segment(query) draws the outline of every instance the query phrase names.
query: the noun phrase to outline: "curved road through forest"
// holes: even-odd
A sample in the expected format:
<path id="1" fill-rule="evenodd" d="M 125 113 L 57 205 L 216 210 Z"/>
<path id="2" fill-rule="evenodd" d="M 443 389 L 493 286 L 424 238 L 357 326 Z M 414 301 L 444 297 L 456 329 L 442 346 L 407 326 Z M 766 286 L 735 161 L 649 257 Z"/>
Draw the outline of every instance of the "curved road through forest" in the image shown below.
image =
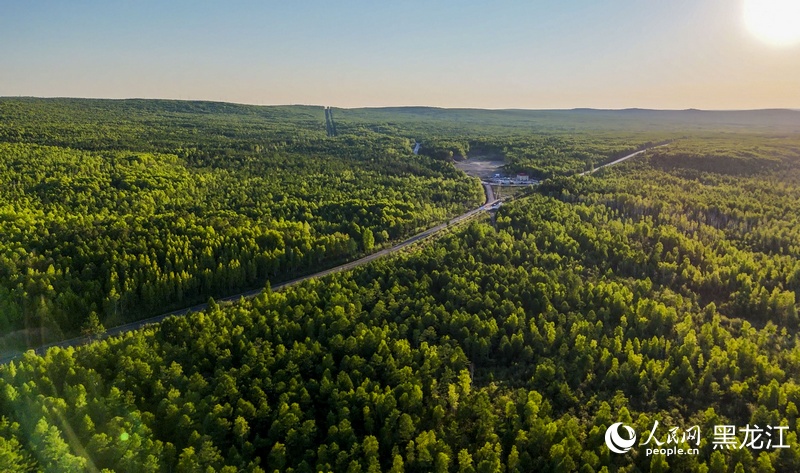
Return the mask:
<path id="1" fill-rule="evenodd" d="M 478 207 L 413 236 L 396 245 L 379 251 L 348 263 L 272 286 L 274 292 L 300 283 L 310 279 L 323 277 L 331 274 L 356 268 L 382 257 L 399 251 L 434 235 L 454 224 L 468 220 L 490 209 L 493 204 L 503 200 L 495 198 L 492 186 L 484 182 L 483 185 L 486 197 L 485 203 Z M 103 339 L 142 328 L 145 326 L 158 323 L 171 316 L 180 316 L 206 309 L 208 304 L 202 303 L 149 318 L 110 328 L 101 336 L 92 338 L 85 336 L 77 337 L 40 346 L 32 350 L 38 354 L 42 354 L 48 349 L 56 346 L 61 347 L 78 346 L 93 340 Z M 612 166 L 643 153 L 647 150 L 666 145 L 662 144 L 640 150 L 592 170 L 583 172 L 577 175 L 585 175 L 593 173 L 604 167 Z M 234 302 L 244 298 L 252 298 L 261 293 L 264 289 L 255 289 L 216 300 L 219 302 Z M 0 366 L 21 357 L 24 353 L 17 353 L 0 358 Z"/>

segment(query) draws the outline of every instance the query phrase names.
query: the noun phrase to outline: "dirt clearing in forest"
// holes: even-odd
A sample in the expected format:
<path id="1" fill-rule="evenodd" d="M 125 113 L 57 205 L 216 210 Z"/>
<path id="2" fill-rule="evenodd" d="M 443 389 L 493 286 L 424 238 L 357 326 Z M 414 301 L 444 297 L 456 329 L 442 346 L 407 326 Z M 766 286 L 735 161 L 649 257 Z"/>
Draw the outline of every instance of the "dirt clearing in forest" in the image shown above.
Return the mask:
<path id="1" fill-rule="evenodd" d="M 500 169 L 505 163 L 501 160 L 489 160 L 478 158 L 474 158 L 455 162 L 454 165 L 469 175 L 478 177 L 482 179 L 486 179 L 492 177 L 496 174 L 502 174 L 502 170 Z"/>

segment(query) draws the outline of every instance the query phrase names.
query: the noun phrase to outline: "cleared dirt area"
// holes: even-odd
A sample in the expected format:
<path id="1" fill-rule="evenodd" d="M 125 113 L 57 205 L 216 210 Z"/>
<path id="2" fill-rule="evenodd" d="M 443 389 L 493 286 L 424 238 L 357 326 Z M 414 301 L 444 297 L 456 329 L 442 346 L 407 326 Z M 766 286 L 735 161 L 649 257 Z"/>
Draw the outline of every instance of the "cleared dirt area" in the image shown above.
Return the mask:
<path id="1" fill-rule="evenodd" d="M 494 176 L 497 173 L 501 173 L 500 169 L 505 163 L 501 160 L 490 160 L 473 158 L 468 160 L 454 162 L 455 166 L 471 176 L 475 176 L 484 179 Z"/>

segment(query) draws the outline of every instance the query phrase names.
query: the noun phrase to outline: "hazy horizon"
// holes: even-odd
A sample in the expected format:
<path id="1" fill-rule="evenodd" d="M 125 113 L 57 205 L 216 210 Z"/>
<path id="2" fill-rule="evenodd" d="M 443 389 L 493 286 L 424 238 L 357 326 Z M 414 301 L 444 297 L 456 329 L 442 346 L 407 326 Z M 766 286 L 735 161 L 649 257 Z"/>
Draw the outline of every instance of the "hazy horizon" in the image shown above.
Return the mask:
<path id="1" fill-rule="evenodd" d="M 346 107 L 333 106 L 333 108 L 346 110 L 369 109 L 405 109 L 422 108 L 448 110 L 507 111 L 555 112 L 568 111 L 581 111 L 614 112 L 637 111 L 668 112 L 741 112 L 776 111 L 783 111 L 800 112 L 800 108 L 780 107 L 741 109 L 705 109 L 691 108 L 679 109 L 631 107 L 621 108 L 604 108 L 584 107 L 560 108 L 504 108 L 441 106 L 418 104 L 359 106 Z M 273 107 L 327 107 L 327 104 L 305 103 L 280 103 L 268 104 L 226 101 L 198 98 L 194 99 L 181 99 L 161 97 L 112 97 L 48 96 L 16 95 L 14 96 L 0 96 L 0 99 L 32 99 L 105 100 L 121 101 L 132 100 L 159 100 L 185 102 L 197 102 L 224 103 L 236 105 Z"/>
<path id="2" fill-rule="evenodd" d="M 266 2 L 204 3 L 178 2 L 167 5 L 149 1 L 119 6 L 91 0 L 66 4 L 52 1 L 6 2 L 0 22 L 0 42 L 8 47 L 0 74 L 0 96 L 205 100 L 258 105 L 316 104 L 347 108 L 413 106 L 448 108 L 550 110 L 593 109 L 720 110 L 800 109 L 800 40 L 800 24 L 746 14 L 745 0 L 681 0 L 644 5 L 633 0 L 557 2 L 550 0 L 524 4 L 508 1 L 491 3 L 444 1 L 432 5 L 416 0 L 383 5 L 353 1 L 288 3 Z M 766 31 L 784 27 L 784 37 L 772 38 L 756 29 L 767 21 Z M 782 16 L 796 15 L 798 8 Z"/>

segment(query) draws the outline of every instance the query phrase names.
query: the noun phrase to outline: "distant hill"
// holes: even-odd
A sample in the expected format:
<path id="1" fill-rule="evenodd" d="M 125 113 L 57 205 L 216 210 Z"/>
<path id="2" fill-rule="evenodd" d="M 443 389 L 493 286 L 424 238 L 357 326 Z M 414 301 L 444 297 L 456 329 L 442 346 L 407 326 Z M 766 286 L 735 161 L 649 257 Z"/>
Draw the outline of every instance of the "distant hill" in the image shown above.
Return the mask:
<path id="1" fill-rule="evenodd" d="M 775 132 L 800 133 L 800 111 L 781 109 L 734 111 L 670 110 L 625 109 L 621 110 L 582 109 L 564 110 L 533 110 L 513 109 L 501 110 L 463 109 L 449 109 L 430 107 L 389 107 L 375 108 L 336 109 L 339 123 L 365 126 L 380 123 L 427 132 L 433 127 L 443 132 L 467 134 L 491 129 L 493 133 L 512 132 L 522 129 L 527 131 L 536 130 L 551 132 L 601 131 L 606 132 L 624 129 L 628 132 L 736 131 Z"/>
<path id="2" fill-rule="evenodd" d="M 732 111 L 623 109 L 615 110 L 580 108 L 569 110 L 534 110 L 516 109 L 494 110 L 466 108 L 443 108 L 420 106 L 334 109 L 339 135 L 358 134 L 367 131 L 413 138 L 435 135 L 473 135 L 486 132 L 498 135 L 534 132 L 563 133 L 587 132 L 616 133 L 623 130 L 629 134 L 659 132 L 676 136 L 688 132 L 749 132 L 792 133 L 800 132 L 800 110 L 775 109 Z M 296 105 L 286 106 L 260 106 L 207 101 L 193 101 L 138 99 L 115 100 L 103 99 L 0 97 L 0 123 L 35 126 L 44 116 L 51 127 L 59 123 L 90 123 L 111 125 L 125 123 L 148 127 L 154 120 L 164 123 L 182 123 L 189 128 L 199 120 L 221 135 L 231 134 L 229 128 L 232 123 L 252 130 L 255 136 L 266 124 L 273 134 L 279 130 L 288 139 L 298 130 L 325 133 L 323 106 Z"/>

